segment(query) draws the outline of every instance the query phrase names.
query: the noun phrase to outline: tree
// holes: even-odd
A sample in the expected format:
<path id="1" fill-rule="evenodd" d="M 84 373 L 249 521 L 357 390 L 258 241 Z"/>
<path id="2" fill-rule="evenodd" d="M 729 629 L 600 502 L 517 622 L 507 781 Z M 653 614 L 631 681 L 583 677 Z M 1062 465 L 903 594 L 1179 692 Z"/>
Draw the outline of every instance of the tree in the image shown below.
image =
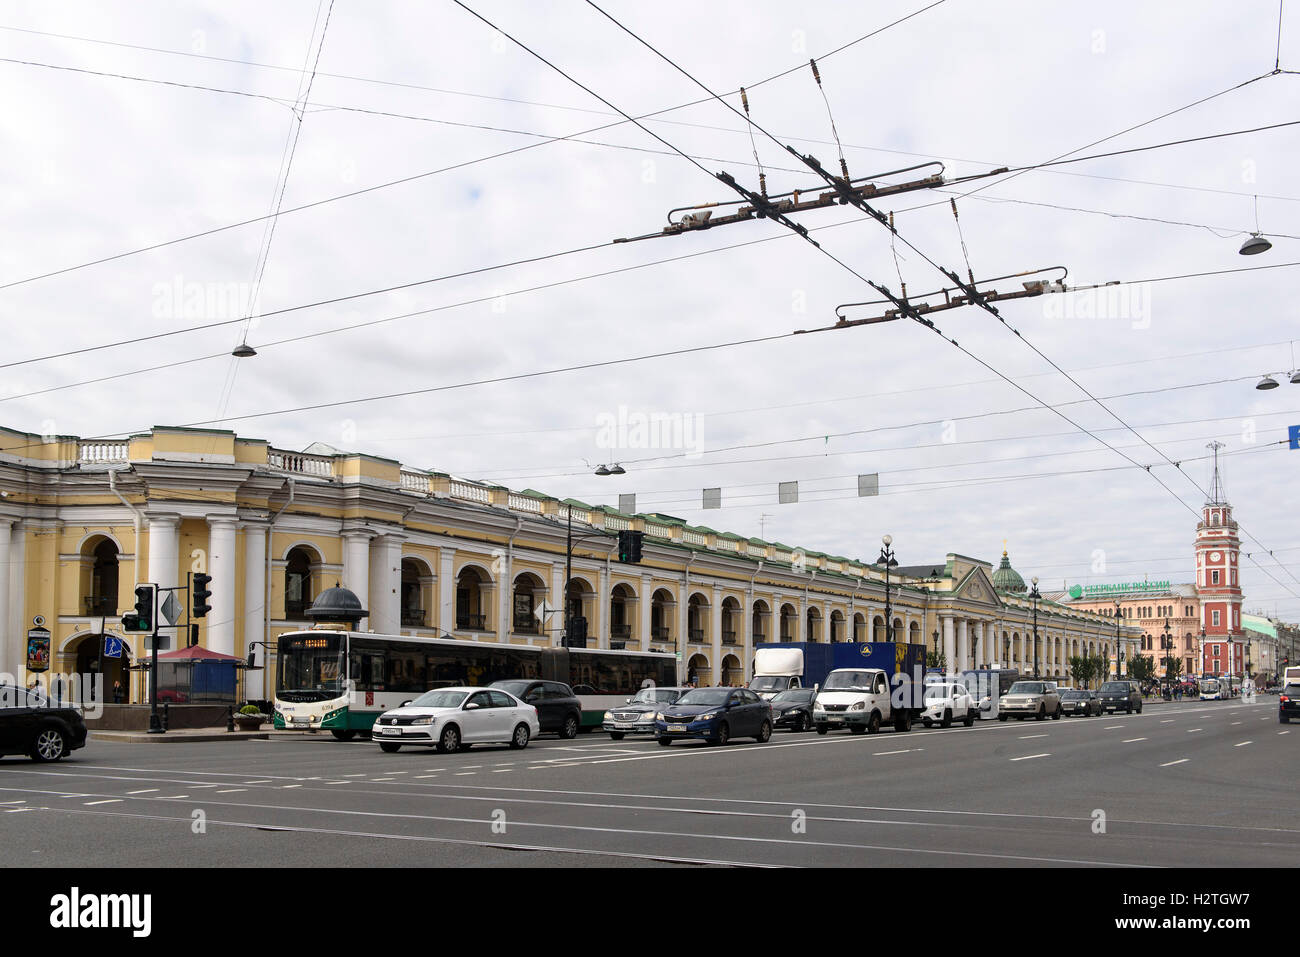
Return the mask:
<path id="1" fill-rule="evenodd" d="M 926 652 L 926 661 L 927 667 L 931 667 L 944 669 L 946 664 L 945 656 L 939 652 Z"/>
<path id="2" fill-rule="evenodd" d="M 1091 656 L 1092 668 L 1092 676 L 1102 681 L 1108 673 L 1108 660 L 1106 656 L 1100 655 Z"/>
<path id="3" fill-rule="evenodd" d="M 1128 677 L 1133 680 L 1144 682 L 1152 680 L 1155 674 L 1155 663 L 1153 658 L 1143 655 L 1139 655 L 1128 659 Z"/>
<path id="4" fill-rule="evenodd" d="M 1166 679 L 1171 682 L 1175 682 L 1181 677 L 1182 669 L 1182 659 L 1171 655 L 1165 658 L 1164 662 L 1166 670 Z"/>
<path id="5" fill-rule="evenodd" d="M 1071 656 L 1068 661 L 1071 678 L 1081 687 L 1086 687 L 1093 676 L 1094 663 L 1092 659 L 1086 656 Z"/>

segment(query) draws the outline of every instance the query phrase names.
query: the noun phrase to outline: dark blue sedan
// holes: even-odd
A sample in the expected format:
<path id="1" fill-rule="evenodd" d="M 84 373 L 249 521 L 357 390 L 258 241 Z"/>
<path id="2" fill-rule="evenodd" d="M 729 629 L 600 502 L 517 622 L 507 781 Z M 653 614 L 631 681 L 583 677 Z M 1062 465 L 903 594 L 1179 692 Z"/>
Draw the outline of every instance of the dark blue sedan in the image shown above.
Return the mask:
<path id="1" fill-rule="evenodd" d="M 675 739 L 702 738 L 712 744 L 726 745 L 732 737 L 752 737 L 760 743 L 770 740 L 773 724 L 771 704 L 748 689 L 718 687 L 691 689 L 673 704 L 663 708 L 656 716 L 656 735 L 660 745 L 669 747 Z"/>

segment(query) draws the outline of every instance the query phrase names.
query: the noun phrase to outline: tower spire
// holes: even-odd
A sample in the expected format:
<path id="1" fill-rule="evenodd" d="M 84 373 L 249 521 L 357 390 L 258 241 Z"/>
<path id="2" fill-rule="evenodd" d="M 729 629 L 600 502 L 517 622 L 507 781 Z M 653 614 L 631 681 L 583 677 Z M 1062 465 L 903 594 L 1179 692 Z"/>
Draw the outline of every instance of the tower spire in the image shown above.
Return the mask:
<path id="1" fill-rule="evenodd" d="M 1226 504 L 1218 461 L 1218 450 L 1225 447 L 1224 443 L 1215 440 L 1205 446 L 1212 451 L 1213 463 L 1211 480 L 1206 504 L 1213 505 Z"/>

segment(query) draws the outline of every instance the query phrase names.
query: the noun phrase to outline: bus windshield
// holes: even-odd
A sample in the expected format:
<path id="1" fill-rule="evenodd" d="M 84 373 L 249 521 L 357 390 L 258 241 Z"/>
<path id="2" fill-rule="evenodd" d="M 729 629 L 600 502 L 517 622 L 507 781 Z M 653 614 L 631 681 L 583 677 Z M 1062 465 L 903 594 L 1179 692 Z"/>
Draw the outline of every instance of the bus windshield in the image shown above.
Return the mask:
<path id="1" fill-rule="evenodd" d="M 279 641 L 277 687 L 282 690 L 327 692 L 334 696 L 342 694 L 345 689 L 343 661 L 343 635 L 322 633 L 320 634 L 282 636 Z"/>

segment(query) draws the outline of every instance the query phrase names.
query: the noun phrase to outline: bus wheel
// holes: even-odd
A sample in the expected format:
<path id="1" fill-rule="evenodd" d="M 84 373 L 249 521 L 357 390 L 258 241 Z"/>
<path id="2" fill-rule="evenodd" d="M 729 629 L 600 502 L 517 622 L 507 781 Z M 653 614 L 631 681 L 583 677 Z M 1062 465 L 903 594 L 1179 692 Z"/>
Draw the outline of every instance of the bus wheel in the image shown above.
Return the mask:
<path id="1" fill-rule="evenodd" d="M 332 729 L 331 733 L 337 740 L 344 741 L 349 741 L 354 739 L 357 733 L 355 730 L 348 730 Z"/>
<path id="2" fill-rule="evenodd" d="M 380 744 L 381 750 L 386 753 L 395 753 L 399 751 L 401 747 L 399 743 L 381 741 Z"/>
<path id="3" fill-rule="evenodd" d="M 457 751 L 460 746 L 460 733 L 458 728 L 454 725 L 449 725 L 444 728 L 440 736 L 436 747 L 438 752 L 443 753 L 448 753 Z"/>
<path id="4" fill-rule="evenodd" d="M 560 735 L 563 739 L 573 739 L 577 737 L 579 726 L 579 719 L 574 715 L 570 714 L 565 719 Z"/>

